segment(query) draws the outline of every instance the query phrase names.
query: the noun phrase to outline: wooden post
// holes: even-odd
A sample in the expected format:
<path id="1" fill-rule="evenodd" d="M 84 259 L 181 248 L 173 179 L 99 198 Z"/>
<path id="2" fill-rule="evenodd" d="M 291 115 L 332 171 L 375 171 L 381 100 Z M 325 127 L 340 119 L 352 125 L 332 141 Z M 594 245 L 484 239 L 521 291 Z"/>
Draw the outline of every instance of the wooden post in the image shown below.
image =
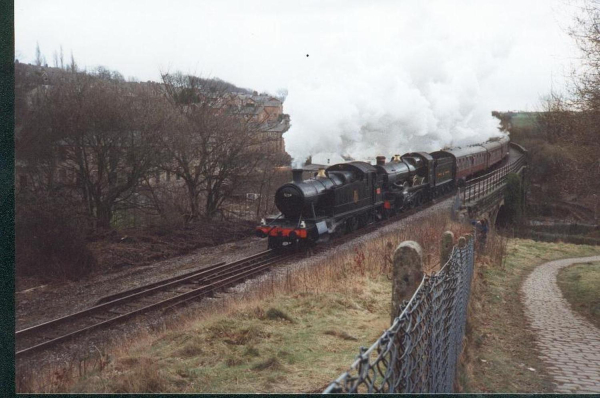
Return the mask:
<path id="1" fill-rule="evenodd" d="M 454 235 L 451 231 L 447 231 L 442 234 L 441 245 L 440 268 L 441 268 L 449 261 L 452 251 L 454 243 Z"/>
<path id="2" fill-rule="evenodd" d="M 421 282 L 423 276 L 422 263 L 423 255 L 422 249 L 418 243 L 413 241 L 403 241 L 396 249 L 394 253 L 393 268 L 393 277 L 391 318 L 392 322 L 399 314 L 399 310 L 403 301 L 410 299 Z"/>

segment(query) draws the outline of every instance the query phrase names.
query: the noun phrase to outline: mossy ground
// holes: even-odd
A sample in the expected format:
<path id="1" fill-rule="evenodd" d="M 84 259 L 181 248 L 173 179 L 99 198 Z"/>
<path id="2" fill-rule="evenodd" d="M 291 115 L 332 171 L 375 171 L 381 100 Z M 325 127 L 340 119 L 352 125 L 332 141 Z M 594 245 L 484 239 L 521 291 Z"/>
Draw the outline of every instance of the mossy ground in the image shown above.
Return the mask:
<path id="1" fill-rule="evenodd" d="M 600 328 L 600 262 L 591 262 L 589 263 L 575 264 L 560 271 L 558 277 L 558 284 L 564 296 L 571 305 L 572 309 Z"/>

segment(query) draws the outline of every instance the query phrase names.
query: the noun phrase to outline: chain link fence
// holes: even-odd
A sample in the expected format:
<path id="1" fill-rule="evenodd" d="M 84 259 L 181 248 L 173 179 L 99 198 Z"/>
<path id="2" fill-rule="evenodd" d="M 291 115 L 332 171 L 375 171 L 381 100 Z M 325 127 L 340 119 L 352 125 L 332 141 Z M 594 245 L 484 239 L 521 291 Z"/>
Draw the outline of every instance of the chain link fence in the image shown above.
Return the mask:
<path id="1" fill-rule="evenodd" d="M 361 347 L 360 353 L 350 369 L 327 387 L 323 393 L 452 393 L 458 359 L 461 352 L 467 316 L 467 309 L 474 266 L 474 238 L 472 235 L 463 247 L 455 246 L 449 260 L 440 271 L 432 275 L 426 275 L 415 293 L 408 302 L 404 302 L 399 311 L 400 315 L 394 319 L 392 326 L 369 348 Z"/>

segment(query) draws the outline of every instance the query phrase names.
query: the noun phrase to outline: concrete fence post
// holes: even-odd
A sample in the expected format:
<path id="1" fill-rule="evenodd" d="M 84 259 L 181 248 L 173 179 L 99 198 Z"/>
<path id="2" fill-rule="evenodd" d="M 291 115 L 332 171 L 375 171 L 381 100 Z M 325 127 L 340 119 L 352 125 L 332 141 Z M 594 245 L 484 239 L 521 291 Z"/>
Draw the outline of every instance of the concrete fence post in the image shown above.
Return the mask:
<path id="1" fill-rule="evenodd" d="M 442 235 L 441 244 L 440 267 L 441 268 L 449 261 L 452 251 L 454 243 L 454 234 L 450 231 L 445 231 Z"/>
<path id="2" fill-rule="evenodd" d="M 418 287 L 423 277 L 423 252 L 421 247 L 417 242 L 411 241 L 403 241 L 396 249 L 394 253 L 393 266 L 393 277 L 391 318 L 392 322 L 400 313 L 399 311 L 403 301 L 410 299 Z"/>

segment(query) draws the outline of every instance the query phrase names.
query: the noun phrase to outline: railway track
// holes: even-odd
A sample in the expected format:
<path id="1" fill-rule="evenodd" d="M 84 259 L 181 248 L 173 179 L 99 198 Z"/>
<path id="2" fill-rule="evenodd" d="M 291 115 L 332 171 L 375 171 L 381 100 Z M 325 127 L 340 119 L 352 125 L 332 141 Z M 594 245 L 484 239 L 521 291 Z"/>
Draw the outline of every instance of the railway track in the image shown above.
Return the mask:
<path id="1" fill-rule="evenodd" d="M 168 308 L 196 299 L 207 297 L 267 271 L 274 265 L 292 256 L 292 254 L 277 254 L 269 250 L 229 263 L 219 263 L 177 276 L 101 298 L 93 307 L 34 326 L 20 330 L 15 333 L 16 349 L 16 356 L 20 357 L 26 354 L 45 349 L 57 344 L 92 331 L 153 310 Z"/>
<path id="2" fill-rule="evenodd" d="M 57 344 L 100 328 L 109 326 L 141 314 L 155 310 L 168 308 L 194 300 L 209 296 L 267 271 L 274 265 L 295 255 L 295 253 L 276 253 L 270 249 L 251 256 L 229 263 L 222 262 L 176 276 L 100 298 L 94 306 L 50 321 L 20 330 L 15 333 L 16 357 L 21 357 L 27 354 L 47 349 Z M 409 210 L 383 221 L 370 224 L 351 233 L 344 235 L 316 248 L 318 253 L 330 249 L 389 224 L 400 220 L 436 204 L 430 202 L 421 206 Z M 455 195 L 451 193 L 437 199 L 436 203 L 447 199 Z"/>
<path id="3" fill-rule="evenodd" d="M 153 310 L 168 308 L 193 300 L 209 296 L 267 271 L 275 264 L 293 256 L 293 253 L 275 253 L 270 249 L 230 263 L 219 263 L 197 270 L 101 298 L 93 307 L 34 326 L 20 330 L 15 333 L 16 349 L 16 356 L 20 357 L 33 352 L 42 350 L 75 337 Z M 420 206 L 403 212 L 383 221 L 369 224 L 364 227 L 317 247 L 318 252 L 330 249 L 380 228 L 408 217 L 456 195 L 455 191 Z"/>

